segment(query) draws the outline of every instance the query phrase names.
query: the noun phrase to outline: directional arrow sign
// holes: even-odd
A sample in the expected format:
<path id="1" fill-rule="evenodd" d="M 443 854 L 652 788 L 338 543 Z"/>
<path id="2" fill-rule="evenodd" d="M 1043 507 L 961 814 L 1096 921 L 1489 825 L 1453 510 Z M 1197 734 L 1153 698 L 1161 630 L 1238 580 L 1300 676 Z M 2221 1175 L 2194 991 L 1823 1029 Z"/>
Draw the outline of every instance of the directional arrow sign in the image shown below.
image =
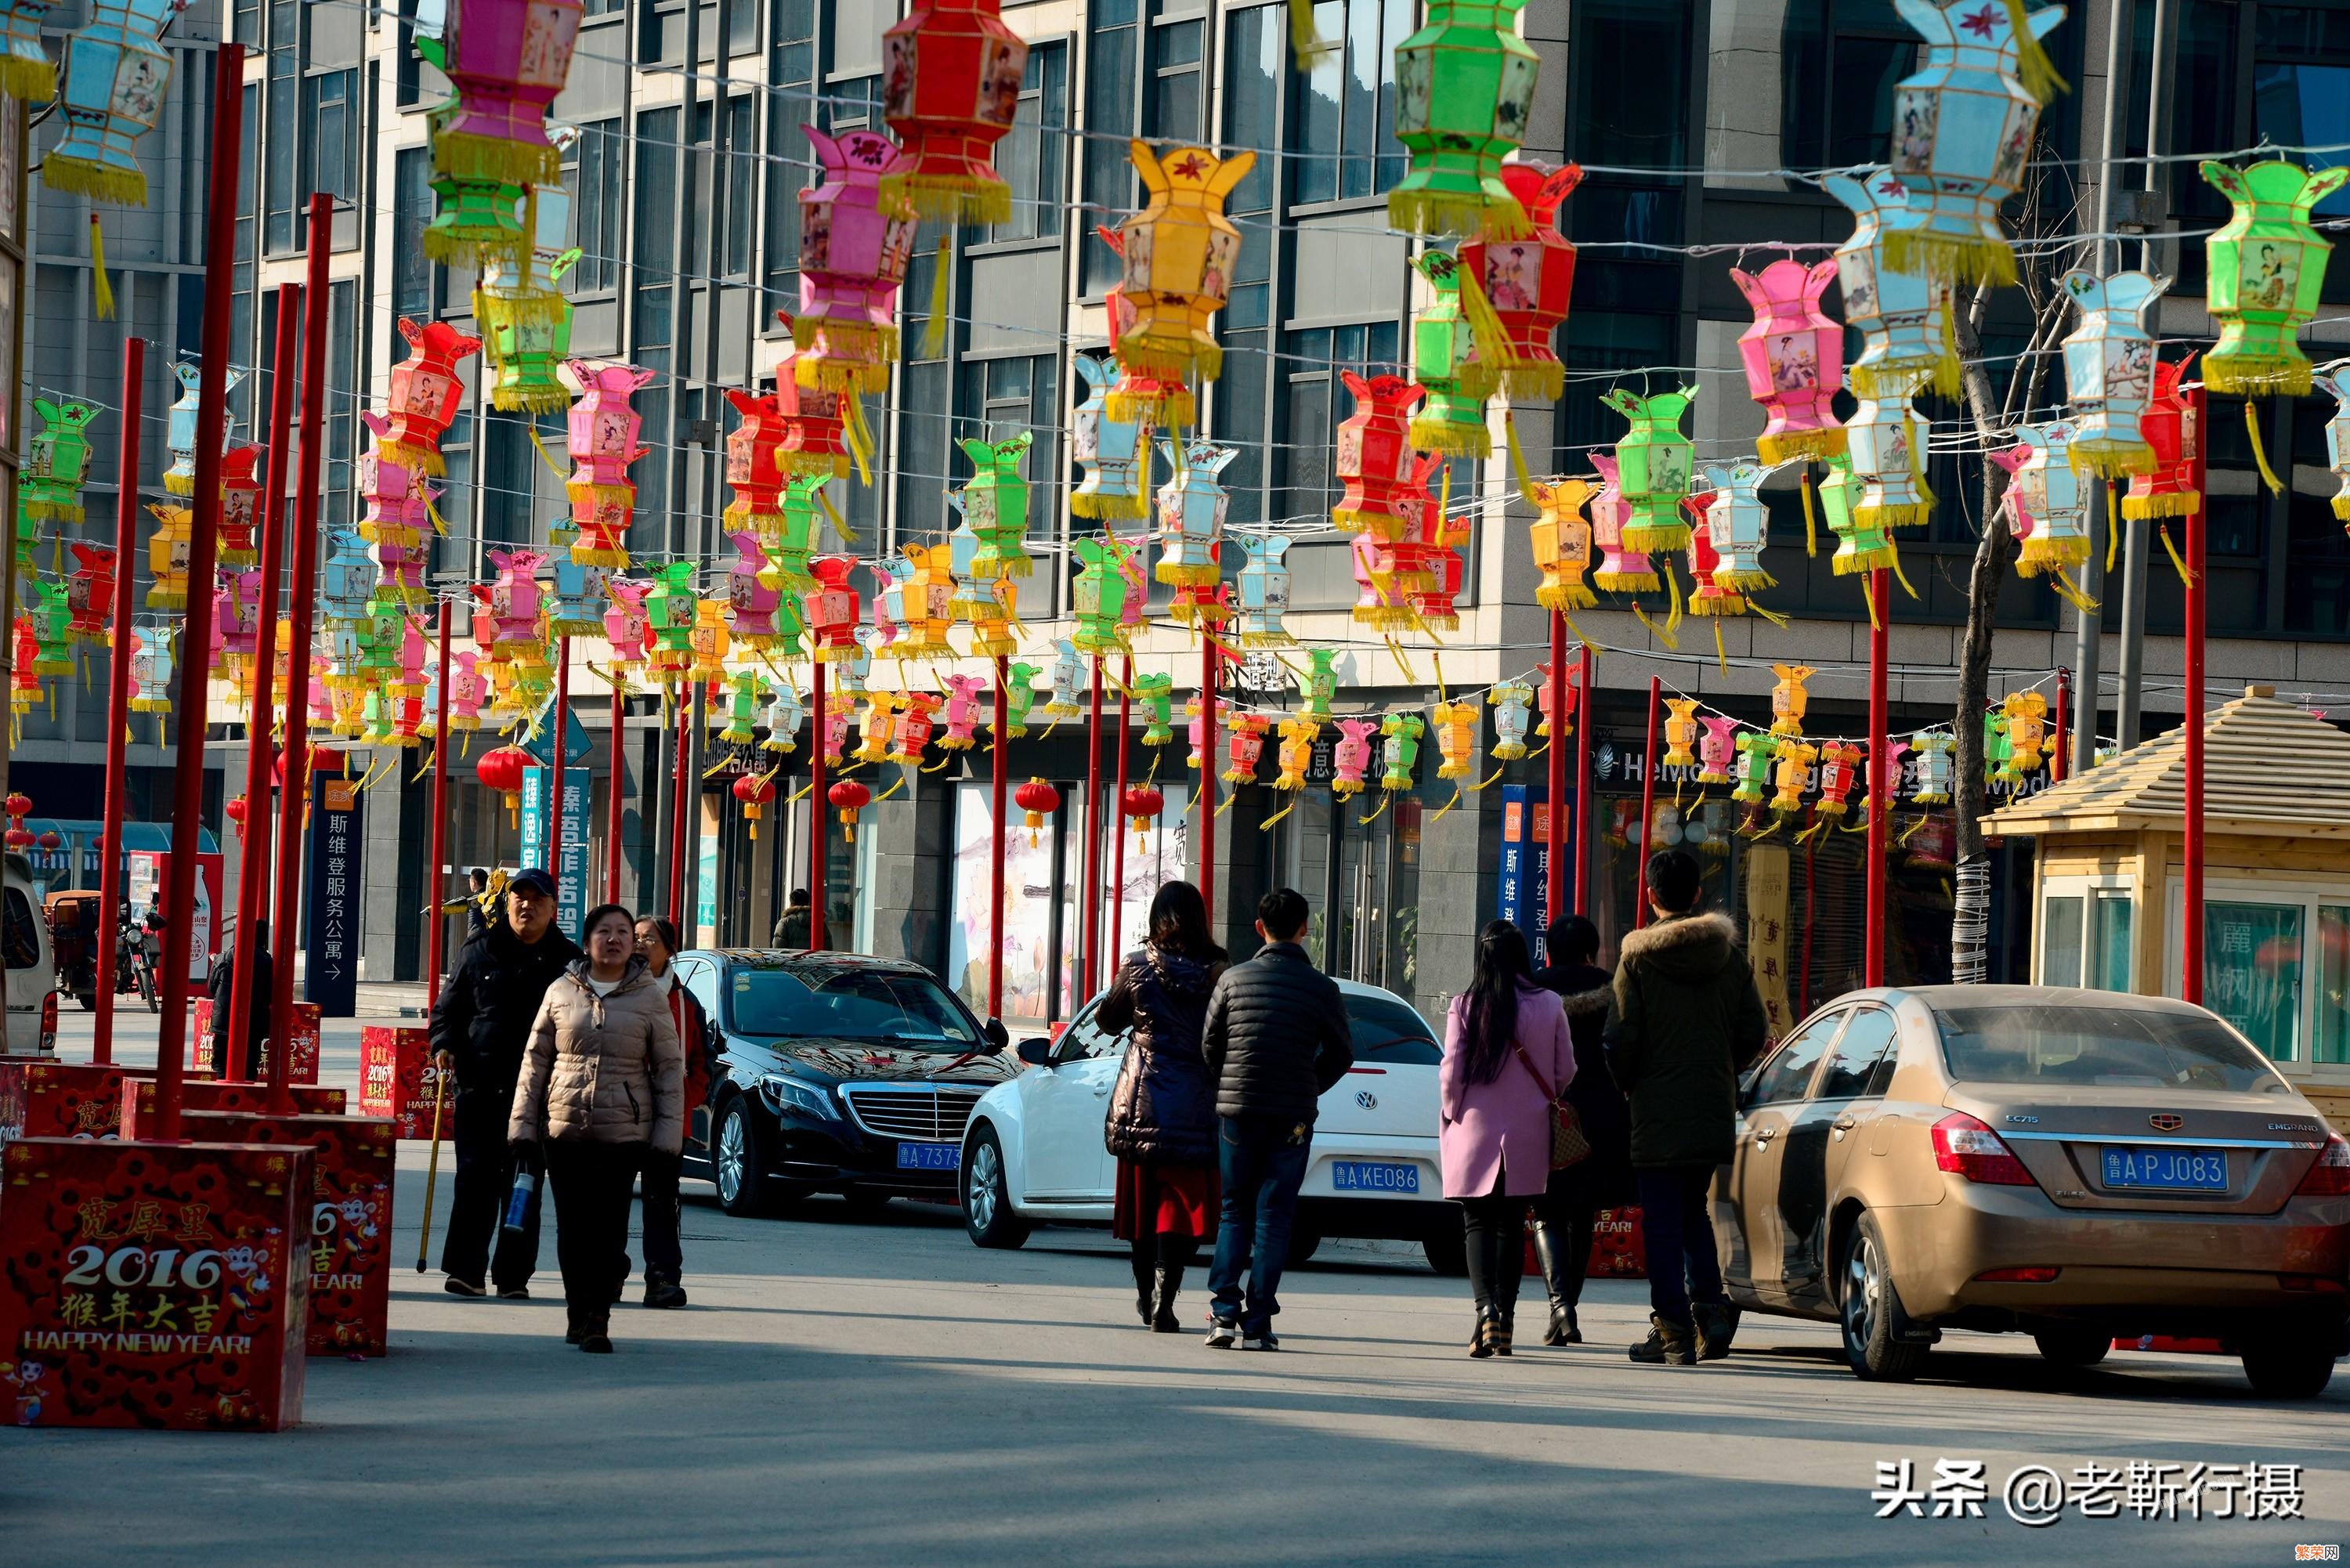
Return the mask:
<path id="1" fill-rule="evenodd" d="M 565 764 L 574 765 L 583 763 L 593 753 L 593 748 L 588 734 L 574 709 L 566 707 L 562 730 Z M 548 711 L 553 706 L 551 699 L 547 709 L 541 709 L 536 732 L 522 743 L 522 749 L 542 766 L 551 765 L 549 753 L 552 726 L 547 723 Z"/>

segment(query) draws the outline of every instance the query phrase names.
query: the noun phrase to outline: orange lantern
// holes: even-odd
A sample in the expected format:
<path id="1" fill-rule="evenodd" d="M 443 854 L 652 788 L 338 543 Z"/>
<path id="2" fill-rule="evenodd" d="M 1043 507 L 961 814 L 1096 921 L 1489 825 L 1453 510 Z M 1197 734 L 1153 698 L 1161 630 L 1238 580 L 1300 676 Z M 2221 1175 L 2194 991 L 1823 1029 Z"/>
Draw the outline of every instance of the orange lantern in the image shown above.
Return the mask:
<path id="1" fill-rule="evenodd" d="M 1209 330 L 1210 317 L 1225 305 L 1241 247 L 1241 234 L 1222 212 L 1225 198 L 1253 167 L 1254 153 L 1243 151 L 1223 160 L 1197 146 L 1170 149 L 1162 160 L 1139 140 L 1131 142 L 1131 158 L 1149 195 L 1146 207 L 1123 223 L 1121 312 L 1130 306 L 1134 317 L 1119 323 L 1113 354 L 1125 373 L 1139 379 L 1214 379 L 1220 372 L 1222 349 Z"/>

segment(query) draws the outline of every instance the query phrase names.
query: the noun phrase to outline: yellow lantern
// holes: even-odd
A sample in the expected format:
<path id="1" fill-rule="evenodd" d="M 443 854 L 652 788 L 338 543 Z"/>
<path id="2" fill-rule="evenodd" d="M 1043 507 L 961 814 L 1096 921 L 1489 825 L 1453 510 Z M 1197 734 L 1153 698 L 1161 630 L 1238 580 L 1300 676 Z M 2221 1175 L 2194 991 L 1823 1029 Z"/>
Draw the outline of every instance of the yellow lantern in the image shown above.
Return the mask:
<path id="1" fill-rule="evenodd" d="M 877 690 L 867 692 L 860 742 L 853 755 L 860 763 L 878 763 L 887 759 L 893 736 L 899 694 L 887 690 Z"/>
<path id="2" fill-rule="evenodd" d="M 1480 722 L 1478 708 L 1468 701 L 1451 702 L 1440 701 L 1433 708 L 1433 718 L 1440 760 L 1437 778 L 1458 781 L 1471 775 L 1471 755 Z"/>
<path id="3" fill-rule="evenodd" d="M 697 603 L 695 622 L 691 634 L 692 659 L 687 672 L 689 680 L 699 682 L 723 681 L 726 677 L 726 661 L 730 642 L 728 621 L 729 601 L 723 598 L 703 598 Z"/>
<path id="4" fill-rule="evenodd" d="M 1695 765 L 1697 760 L 1693 749 L 1698 736 L 1698 724 L 1694 716 L 1700 704 L 1695 699 L 1665 699 L 1668 716 L 1663 726 L 1667 748 L 1660 765 L 1666 767 Z"/>
<path id="5" fill-rule="evenodd" d="M 1242 238 L 1222 209 L 1227 195 L 1253 168 L 1254 153 L 1243 151 L 1226 160 L 1196 146 L 1173 148 L 1160 160 L 1139 139 L 1131 143 L 1131 158 L 1149 194 L 1145 209 L 1121 224 L 1124 268 L 1118 307 L 1133 317 L 1114 324 L 1115 358 L 1128 378 L 1216 379 L 1222 351 L 1209 332 L 1209 318 L 1226 303 Z"/>
<path id="6" fill-rule="evenodd" d="M 1779 678 L 1771 691 L 1773 721 L 1769 732 L 1779 736 L 1794 736 L 1801 733 L 1808 698 L 1805 683 L 1815 671 L 1812 667 L 1798 665 L 1773 665 L 1773 670 Z"/>
<path id="7" fill-rule="evenodd" d="M 2025 691 L 2008 694 L 2002 705 L 2008 722 L 2008 737 L 2012 751 L 2012 770 L 2019 775 L 2039 771 L 2047 737 L 2047 699 L 2038 691 Z"/>
<path id="8" fill-rule="evenodd" d="M 1803 793 L 1808 782 L 1810 766 L 1818 754 L 1816 748 L 1804 743 L 1800 739 L 1782 738 L 1774 747 L 1773 796 L 1770 803 L 1773 810 L 1782 814 L 1789 814 L 1801 809 Z"/>
<path id="9" fill-rule="evenodd" d="M 1592 563 L 1593 529 L 1581 509 L 1599 488 L 1577 477 L 1548 484 L 1534 483 L 1530 486 L 1531 497 L 1541 512 L 1531 529 L 1534 563 L 1543 575 L 1535 597 L 1543 607 L 1560 613 L 1596 606 L 1597 597 L 1586 579 Z"/>

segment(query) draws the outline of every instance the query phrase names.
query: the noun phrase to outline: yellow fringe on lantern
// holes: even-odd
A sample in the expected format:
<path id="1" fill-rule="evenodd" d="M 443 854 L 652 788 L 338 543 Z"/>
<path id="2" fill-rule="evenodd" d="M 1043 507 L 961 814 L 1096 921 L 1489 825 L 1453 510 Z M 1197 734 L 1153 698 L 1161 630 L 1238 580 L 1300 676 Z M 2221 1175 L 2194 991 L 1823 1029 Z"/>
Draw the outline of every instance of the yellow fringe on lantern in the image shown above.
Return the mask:
<path id="1" fill-rule="evenodd" d="M 148 202 L 148 185 L 143 171 L 53 152 L 41 159 L 42 182 L 52 189 L 67 193 L 86 195 L 96 201 L 142 208 Z"/>
<path id="2" fill-rule="evenodd" d="M 2257 471 L 2272 494 L 2283 493 L 2283 485 L 2272 468 L 2266 456 L 2259 427 L 2259 421 L 2254 403 L 2249 398 L 2243 404 L 2245 423 Z"/>
<path id="3" fill-rule="evenodd" d="M 1859 505 L 1853 509 L 1853 520 L 1856 530 L 1912 528 L 1925 526 L 1930 522 L 1933 506 L 1931 502 Z"/>
<path id="4" fill-rule="evenodd" d="M 1497 240 L 1521 239 L 1534 231 L 1523 205 L 1513 197 L 1498 201 L 1448 190 L 1408 189 L 1399 187 L 1388 192 L 1387 208 L 1390 227 L 1407 234 L 1431 235 L 1477 235 Z"/>
<path id="5" fill-rule="evenodd" d="M 1158 582 L 1175 587 L 1191 587 L 1215 583 L 1221 580 L 1220 567 L 1214 564 L 1185 565 L 1162 560 L 1154 566 L 1154 576 Z"/>
<path id="6" fill-rule="evenodd" d="M 1341 505 L 1334 508 L 1331 514 L 1334 524 L 1343 530 L 1365 533 L 1383 541 L 1401 540 L 1409 533 L 1415 520 L 1389 514 Z M 1211 566 L 1209 580 L 1213 580 L 1214 570 Z"/>
<path id="7" fill-rule="evenodd" d="M 1839 550 L 1832 562 L 1834 575 L 1842 576 L 1857 575 L 1893 566 L 1898 558 L 1898 550 L 1888 539 L 1885 544 L 1875 547 L 1846 553 Z"/>
<path id="8" fill-rule="evenodd" d="M 1711 579 L 1717 587 L 1740 596 L 1748 595 L 1754 591 L 1777 587 L 1777 580 L 1769 572 L 1759 567 L 1751 572 L 1716 571 Z"/>
<path id="9" fill-rule="evenodd" d="M 1888 358 L 1875 364 L 1856 363 L 1847 370 L 1847 381 L 1856 398 L 1881 401 L 1900 400 L 1915 394 L 1935 373 L 1939 359 Z"/>
<path id="10" fill-rule="evenodd" d="M 1157 382 L 1143 384 L 1124 380 L 1119 388 L 1112 389 L 1105 398 L 1105 415 L 1116 422 L 1148 421 L 1155 428 L 1166 431 L 1170 436 L 1196 421 L 1196 407 L 1193 395 L 1186 385 L 1170 388 Z M 1134 374 L 1127 365 L 1121 350 L 1121 369 Z M 1176 466 L 1180 471 L 1180 456 Z M 1176 443 L 1180 454 L 1180 439 Z"/>
<path id="11" fill-rule="evenodd" d="M 569 394 L 558 384 L 530 383 L 510 375 L 500 374 L 492 390 L 492 401 L 494 409 L 507 412 L 550 413 L 567 409 L 571 400 Z"/>
<path id="12" fill-rule="evenodd" d="M 2202 499 L 2199 492 L 2184 491 L 2147 495 L 2125 494 L 2120 514 L 2125 519 L 2132 521 L 2187 516 L 2200 512 Z"/>
<path id="13" fill-rule="evenodd" d="M 2018 572 L 2027 576 L 2045 573 L 2061 573 L 2064 569 L 2084 564 L 2090 556 L 2089 540 L 2079 536 L 2050 538 L 2043 530 L 2038 531 L 2023 542 L 2016 564 Z"/>
<path id="14" fill-rule="evenodd" d="M 1076 515 L 1097 520 L 1137 520 L 1149 516 L 1149 505 L 1147 498 L 1139 493 L 1125 494 L 1081 492 L 1071 494 L 1069 504 L 1071 512 Z"/>
<path id="15" fill-rule="evenodd" d="M 1592 582 L 1602 591 L 1613 594 L 1656 590 L 1662 585 L 1653 570 L 1643 572 L 1614 572 L 1602 570 L 1593 573 Z"/>
<path id="16" fill-rule="evenodd" d="M 1537 603 L 1545 609 L 1561 612 L 1580 608 L 1586 609 L 1596 607 L 1599 601 L 1596 594 L 1588 587 L 1579 583 L 1557 585 L 1545 585 L 1538 589 L 1536 595 Z M 1655 586 L 1652 578 L 1649 587 Z"/>
<path id="17" fill-rule="evenodd" d="M 2338 493 L 2332 498 L 2331 504 L 2334 515 L 2340 520 L 2350 523 L 2350 493 Z"/>
<path id="18" fill-rule="evenodd" d="M 2070 90 L 2029 26 L 2023 0 L 2003 0 L 2010 27 L 2018 46 L 2017 78 L 2022 86 L 2043 107 L 2060 94 Z"/>
<path id="19" fill-rule="evenodd" d="M 35 521 L 81 523 L 85 518 L 85 511 L 81 504 L 25 500 L 20 500 L 20 514 Z M 218 558 L 224 564 L 231 564 L 228 552 L 223 551 Z"/>
<path id="20" fill-rule="evenodd" d="M 1953 235 L 1927 230 L 1896 229 L 1883 235 L 1884 265 L 1893 272 L 1920 275 L 1951 284 L 2013 286 L 2017 277 L 2014 254 L 2006 239 Z"/>
<path id="21" fill-rule="evenodd" d="M 2166 524 L 2158 530 L 2167 554 L 2183 587 L 2192 587 L 2192 576 L 2175 545 Z"/>
<path id="22" fill-rule="evenodd" d="M 546 142 L 534 144 L 502 136 L 493 137 L 442 130 L 432 137 L 434 170 L 462 181 L 487 182 L 507 186 L 525 187 L 561 183 L 561 151 Z"/>
<path id="23" fill-rule="evenodd" d="M 570 302 L 562 295 L 533 287 L 513 291 L 477 286 L 473 294 L 474 315 L 488 325 L 518 331 L 553 328 L 570 316 Z"/>
<path id="24" fill-rule="evenodd" d="M 1469 456 L 1482 459 L 1492 456 L 1491 433 L 1483 423 L 1438 418 L 1413 419 L 1408 429 L 1408 441 L 1415 450 L 1451 456 Z"/>
<path id="25" fill-rule="evenodd" d="M 920 219 L 935 222 L 951 222 L 959 225 L 993 225 L 1008 222 L 1012 214 L 1012 198 L 1008 184 L 999 178 L 980 180 L 961 172 L 940 173 L 925 172 L 918 166 L 914 171 L 884 177 L 879 184 L 882 201 L 902 200 L 910 203 Z"/>
<path id="26" fill-rule="evenodd" d="M 1825 461 L 1847 449 L 1847 433 L 1842 427 L 1827 426 L 1814 430 L 1758 438 L 1757 448 L 1759 458 L 1767 466 L 1792 461 Z"/>
<path id="27" fill-rule="evenodd" d="M 2296 352 L 2290 355 L 2226 354 L 2215 352 L 2203 356 L 2202 377 L 2208 392 L 2254 398 L 2274 394 L 2297 397 L 2307 395 L 2312 390 L 2314 372 L 2311 363 Z"/>
<path id="28" fill-rule="evenodd" d="M 1679 552 L 1688 549 L 1691 529 L 1686 522 L 1652 522 L 1638 524 L 1627 522 L 1620 533 L 1622 546 L 1627 551 L 1644 554 L 1664 554 Z"/>
<path id="29" fill-rule="evenodd" d="M 570 547 L 569 557 L 574 565 L 584 566 L 598 566 L 624 570 L 631 564 L 631 558 L 625 550 L 618 549 L 607 550 L 583 549 L 576 545 Z M 602 623 L 598 622 L 594 628 L 594 633 L 600 634 Z"/>
<path id="30" fill-rule="evenodd" d="M 42 105 L 56 95 L 56 68 L 47 58 L 35 59 L 15 55 L 0 56 L 0 90 L 12 98 Z"/>
<path id="31" fill-rule="evenodd" d="M 2074 472 L 2109 480 L 2155 472 L 2158 465 L 2151 447 L 2143 442 L 2076 441 L 2068 444 L 2067 454 Z"/>
<path id="32" fill-rule="evenodd" d="M 889 389 L 890 365 L 899 356 L 901 339 L 896 325 L 816 320 L 804 317 L 796 319 L 795 329 L 805 331 L 807 342 L 795 342 L 806 350 L 794 360 L 795 383 L 804 388 L 833 392 L 880 392 Z M 931 319 L 942 333 L 946 312 L 940 282 L 934 282 Z M 922 358 L 938 358 L 944 343 L 933 345 L 926 324 Z M 942 244 L 938 278 L 944 281 L 949 272 L 948 249 Z"/>
<path id="33" fill-rule="evenodd" d="M 1220 373 L 1222 349 L 1218 344 L 1180 333 L 1165 336 L 1138 332 L 1122 335 L 1116 358 L 1125 374 L 1148 379 L 1187 382 L 1195 372 L 1203 379 L 1214 380 Z M 1122 421 L 1127 417 L 1112 410 L 1110 418 Z M 1174 423 L 1190 424 L 1189 417 L 1180 417 Z"/>

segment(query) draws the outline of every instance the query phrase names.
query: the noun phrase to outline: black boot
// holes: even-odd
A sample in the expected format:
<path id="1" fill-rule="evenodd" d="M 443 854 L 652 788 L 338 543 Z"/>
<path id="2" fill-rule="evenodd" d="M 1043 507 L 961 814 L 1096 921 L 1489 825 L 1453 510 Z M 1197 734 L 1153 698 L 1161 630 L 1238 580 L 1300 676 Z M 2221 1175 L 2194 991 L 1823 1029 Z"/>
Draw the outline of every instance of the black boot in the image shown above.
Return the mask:
<path id="1" fill-rule="evenodd" d="M 1630 1348 L 1628 1358 L 1637 1363 L 1685 1366 L 1693 1365 L 1692 1331 L 1690 1324 L 1672 1323 L 1651 1312 L 1651 1331 L 1644 1342 Z"/>
<path id="2" fill-rule="evenodd" d="M 578 1326 L 579 1337 L 576 1342 L 583 1352 L 594 1354 L 610 1354 L 614 1348 L 608 1334 L 609 1306 L 603 1306 L 583 1315 Z"/>
<path id="3" fill-rule="evenodd" d="M 1148 1324 L 1154 1333 L 1171 1334 L 1180 1332 L 1180 1326 L 1174 1305 L 1185 1272 L 1181 1262 L 1160 1263 L 1156 1271 L 1153 1308 Z"/>
<path id="4" fill-rule="evenodd" d="M 1548 1347 L 1581 1342 L 1579 1333 L 1573 1328 L 1574 1309 L 1569 1300 L 1570 1282 L 1559 1238 L 1551 1225 L 1537 1220 L 1532 1230 L 1537 1259 L 1549 1298 L 1549 1318 L 1543 1343 Z"/>
<path id="5" fill-rule="evenodd" d="M 1487 1334 L 1487 1343 L 1494 1355 L 1505 1357 L 1513 1356 L 1514 1303 L 1497 1307 L 1492 1314 Z"/>
<path id="6" fill-rule="evenodd" d="M 1492 1318 L 1488 1307 L 1481 1302 L 1476 1307 L 1472 1332 L 1470 1341 L 1469 1354 L 1471 1358 L 1484 1359 L 1490 1357 L 1495 1353 L 1490 1342 Z"/>
<path id="7" fill-rule="evenodd" d="M 1140 1321 L 1147 1328 L 1152 1326 L 1155 1306 L 1156 1272 L 1151 1255 L 1139 1241 L 1131 1252 L 1130 1262 L 1137 1291 L 1136 1311 Z"/>
<path id="8" fill-rule="evenodd" d="M 1727 1303 L 1694 1303 L 1692 1308 L 1696 1358 L 1700 1361 L 1719 1360 L 1728 1355 L 1740 1319 L 1739 1309 Z"/>

